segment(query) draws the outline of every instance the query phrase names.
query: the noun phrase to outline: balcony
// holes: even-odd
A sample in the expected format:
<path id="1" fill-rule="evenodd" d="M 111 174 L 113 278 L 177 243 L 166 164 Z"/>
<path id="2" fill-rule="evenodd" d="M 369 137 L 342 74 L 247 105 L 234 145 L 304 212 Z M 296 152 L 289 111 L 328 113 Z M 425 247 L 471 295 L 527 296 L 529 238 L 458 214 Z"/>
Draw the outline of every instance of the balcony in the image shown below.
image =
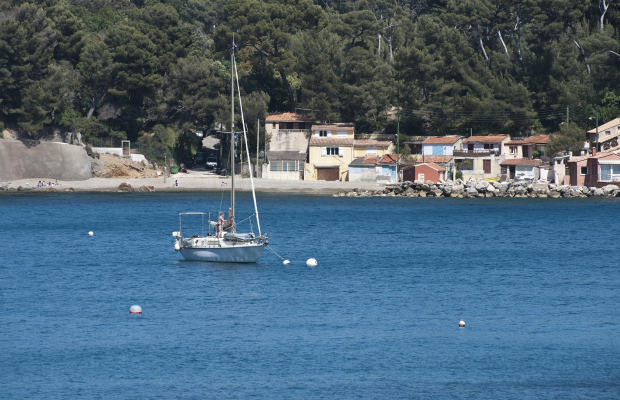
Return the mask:
<path id="1" fill-rule="evenodd" d="M 457 150 L 453 151 L 453 157 L 473 157 L 477 158 L 493 156 L 499 156 L 500 153 L 499 150 L 491 150 L 486 149 L 482 150 Z"/>
<path id="2" fill-rule="evenodd" d="M 279 133 L 300 133 L 309 134 L 311 131 L 311 129 L 280 129 L 276 131 Z"/>

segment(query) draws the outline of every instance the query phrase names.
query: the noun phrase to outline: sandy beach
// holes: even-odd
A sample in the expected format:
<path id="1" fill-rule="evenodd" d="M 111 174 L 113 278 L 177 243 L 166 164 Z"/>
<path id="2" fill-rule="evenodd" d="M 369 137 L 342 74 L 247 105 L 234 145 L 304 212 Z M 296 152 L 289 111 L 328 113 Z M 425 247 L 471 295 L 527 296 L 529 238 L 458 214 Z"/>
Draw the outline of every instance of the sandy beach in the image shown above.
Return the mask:
<path id="1" fill-rule="evenodd" d="M 54 190 L 61 191 L 71 188 L 75 191 L 88 192 L 117 192 L 120 183 L 127 183 L 136 189 L 142 186 L 152 186 L 156 192 L 167 191 L 171 192 L 178 191 L 218 191 L 231 188 L 231 177 L 225 178 L 206 173 L 196 173 L 186 174 L 180 173 L 167 178 L 164 184 L 164 177 L 152 178 L 95 178 L 79 181 L 59 181 L 59 186 L 52 186 Z M 296 181 L 274 180 L 255 178 L 254 183 L 257 191 L 268 192 L 281 192 L 327 194 L 331 194 L 341 191 L 346 191 L 355 189 L 374 190 L 382 189 L 384 185 L 373 182 L 308 181 Z M 31 192 L 42 192 L 49 191 L 50 187 L 37 188 L 38 180 L 49 182 L 50 178 L 33 178 L 0 183 L 6 189 L 19 187 L 33 189 Z M 250 178 L 243 178 L 239 175 L 235 179 L 236 190 L 247 191 L 251 190 Z M 178 187 L 173 187 L 175 180 L 178 181 Z"/>

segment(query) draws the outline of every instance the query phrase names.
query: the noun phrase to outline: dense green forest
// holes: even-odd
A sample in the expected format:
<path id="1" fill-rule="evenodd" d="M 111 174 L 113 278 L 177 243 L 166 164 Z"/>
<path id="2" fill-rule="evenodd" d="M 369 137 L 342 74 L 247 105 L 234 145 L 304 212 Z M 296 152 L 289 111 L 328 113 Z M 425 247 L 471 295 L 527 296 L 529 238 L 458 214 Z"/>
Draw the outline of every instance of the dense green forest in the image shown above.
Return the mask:
<path id="1" fill-rule="evenodd" d="M 35 138 L 52 129 L 81 132 L 86 142 L 99 138 L 124 138 L 168 148 L 190 140 L 195 130 L 210 130 L 229 120 L 230 66 L 231 43 L 234 34 L 246 117 L 251 128 L 269 112 L 305 109 L 321 121 L 355 121 L 358 132 L 395 132 L 398 123 L 402 134 L 421 135 L 507 133 L 518 136 L 531 134 L 560 132 L 560 124 L 568 117 L 581 128 L 592 128 L 597 107 L 601 124 L 620 115 L 620 0 L 238 0 L 6 0 L 0 4 L 0 122 L 15 127 L 25 136 Z"/>

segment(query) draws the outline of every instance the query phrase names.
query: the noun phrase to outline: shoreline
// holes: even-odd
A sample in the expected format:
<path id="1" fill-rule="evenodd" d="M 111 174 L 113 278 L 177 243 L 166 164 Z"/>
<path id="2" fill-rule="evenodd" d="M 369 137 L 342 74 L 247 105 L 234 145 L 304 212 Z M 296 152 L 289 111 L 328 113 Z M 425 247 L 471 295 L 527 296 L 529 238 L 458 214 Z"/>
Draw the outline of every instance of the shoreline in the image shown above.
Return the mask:
<path id="1" fill-rule="evenodd" d="M 230 189 L 231 179 L 207 175 L 184 175 L 178 174 L 167 179 L 165 184 L 162 177 L 154 178 L 92 178 L 81 181 L 59 181 L 59 186 L 36 187 L 38 181 L 51 181 L 50 178 L 37 178 L 17 180 L 9 182 L 0 182 L 0 193 L 55 193 L 78 192 L 109 192 L 113 193 L 140 192 L 217 192 Z M 255 178 L 254 183 L 256 192 L 269 192 L 294 193 L 332 195 L 343 191 L 364 190 L 383 190 L 387 185 L 374 182 L 309 181 L 292 181 Z M 250 179 L 235 176 L 235 189 L 239 192 L 251 191 Z M 124 183 L 131 185 L 131 190 L 119 190 L 119 186 Z M 173 187 L 175 180 L 179 183 L 179 187 Z M 223 181 L 226 186 L 221 186 Z"/>

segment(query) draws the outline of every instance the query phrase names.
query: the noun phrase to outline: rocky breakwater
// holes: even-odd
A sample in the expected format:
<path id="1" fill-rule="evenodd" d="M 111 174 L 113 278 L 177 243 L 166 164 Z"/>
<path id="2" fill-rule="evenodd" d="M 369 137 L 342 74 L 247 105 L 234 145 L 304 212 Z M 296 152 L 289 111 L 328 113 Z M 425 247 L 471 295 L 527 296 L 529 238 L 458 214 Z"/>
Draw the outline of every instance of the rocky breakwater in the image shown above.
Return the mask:
<path id="1" fill-rule="evenodd" d="M 406 181 L 401 183 L 388 185 L 383 189 L 371 191 L 355 189 L 347 192 L 339 192 L 333 196 L 340 197 L 379 196 L 424 197 L 449 197 L 458 198 L 489 197 L 556 198 L 581 197 L 620 197 L 620 186 L 611 184 L 600 188 L 581 186 L 559 185 L 548 183 L 504 182 L 477 180 L 472 179 L 464 181 L 458 179 L 454 181 L 449 180 L 443 183 L 436 183 L 429 181 L 422 182 L 418 181 L 412 182 Z"/>

